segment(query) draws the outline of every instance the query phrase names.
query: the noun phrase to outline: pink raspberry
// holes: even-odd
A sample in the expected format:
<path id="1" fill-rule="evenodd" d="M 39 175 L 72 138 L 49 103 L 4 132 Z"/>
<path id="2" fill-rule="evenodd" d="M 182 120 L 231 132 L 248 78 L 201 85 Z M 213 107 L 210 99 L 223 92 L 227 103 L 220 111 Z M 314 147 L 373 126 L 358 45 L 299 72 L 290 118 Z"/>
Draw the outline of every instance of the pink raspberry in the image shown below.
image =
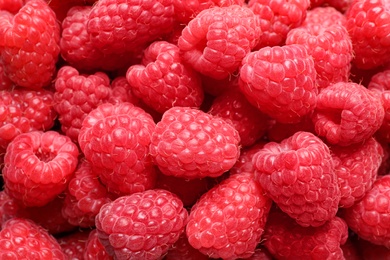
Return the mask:
<path id="1" fill-rule="evenodd" d="M 310 226 L 317 227 L 322 225 L 331 219 L 336 215 L 340 198 L 340 192 L 329 148 L 321 139 L 309 132 L 298 132 L 280 143 L 272 142 L 267 143 L 254 157 L 254 161 L 256 172 L 256 176 L 265 192 L 279 207 L 299 224 L 305 227 Z"/>
<path id="2" fill-rule="evenodd" d="M 238 159 L 240 152 L 239 145 L 240 139 L 239 134 L 233 126 L 221 118 L 216 117 L 199 110 L 186 107 L 173 107 L 165 112 L 161 120 L 157 123 L 156 128 L 152 136 L 150 147 L 150 153 L 161 172 L 167 175 L 191 179 L 207 177 L 218 177 L 231 168 Z"/>
<path id="3" fill-rule="evenodd" d="M 78 141 L 86 159 L 91 163 L 94 172 L 97 173 L 101 180 L 107 186 L 108 191 L 121 195 L 129 194 L 142 191 L 153 187 L 155 183 L 155 171 L 149 151 L 149 147 L 152 134 L 155 128 L 155 124 L 151 116 L 139 107 L 136 107 L 130 103 L 122 103 L 115 105 L 108 103 L 99 106 L 90 112 L 83 122 Z"/>
<path id="4" fill-rule="evenodd" d="M 54 131 L 40 132 L 42 131 L 32 131 L 32 132 L 20 134 L 8 145 L 4 160 L 5 162 L 3 173 L 5 189 L 9 195 L 27 206 L 42 206 L 49 202 L 66 189 L 68 182 L 72 175 L 77 165 L 79 152 L 77 147 L 69 138 Z"/>
<path id="5" fill-rule="evenodd" d="M 62 249 L 63 252 L 67 258 L 67 259 L 78 260 L 83 260 L 84 253 L 86 242 L 89 236 L 89 230 L 83 230 L 81 231 L 76 231 L 68 235 L 58 238 L 57 240 Z"/>
<path id="6" fill-rule="evenodd" d="M 45 1 L 41 0 L 30 0 L 22 7 L 14 17 L 0 15 L 0 56 L 3 63 L 6 74 L 14 83 L 20 86 L 32 89 L 40 89 L 50 84 L 55 71 L 55 67 L 60 51 L 59 43 L 60 37 L 60 27 L 56 20 L 55 14 Z"/>
<path id="7" fill-rule="evenodd" d="M 99 240 L 98 235 L 97 229 L 93 229 L 89 234 L 89 236 L 86 241 L 83 258 L 85 260 L 111 260 L 114 258 L 109 255 L 108 254 L 103 246 Z"/>
<path id="8" fill-rule="evenodd" d="M 249 8 L 244 6 L 233 5 L 225 7 L 216 7 L 204 10 L 193 19 L 189 23 L 183 30 L 181 36 L 178 41 L 178 45 L 182 53 L 183 60 L 188 63 L 196 70 L 202 74 L 217 79 L 223 79 L 236 72 L 240 65 L 242 60 L 255 46 L 261 33 L 259 18 Z"/>
<path id="9" fill-rule="evenodd" d="M 319 27 L 326 27 L 334 25 L 339 25 L 345 27 L 347 22 L 347 20 L 344 14 L 337 10 L 333 7 L 329 6 L 322 6 L 307 11 L 305 20 L 302 23 L 300 27 L 305 27 L 303 28 L 311 27 L 315 27 L 312 29 Z"/>
<path id="10" fill-rule="evenodd" d="M 359 237 L 377 245 L 382 245 L 390 248 L 390 228 L 388 218 L 389 220 L 390 204 L 390 175 L 386 175 L 380 177 L 375 181 L 371 190 L 369 190 L 361 200 L 357 202 L 351 207 L 344 210 L 342 215 L 351 230 L 356 233 Z"/>
<path id="11" fill-rule="evenodd" d="M 188 239 L 185 233 L 183 233 L 179 238 L 179 240 L 170 248 L 168 252 L 165 256 L 164 260 L 176 260 L 180 259 L 193 260 L 206 260 L 210 259 L 207 255 L 203 254 L 198 250 L 194 248 L 189 244 Z"/>
<path id="12" fill-rule="evenodd" d="M 300 121 L 302 117 L 312 112 L 316 105 L 318 88 L 315 83 L 316 79 L 316 73 L 313 58 L 309 55 L 305 46 L 296 44 L 282 46 L 266 47 L 248 54 L 243 61 L 240 70 L 239 87 L 249 101 L 253 105 L 263 112 L 281 123 L 295 123 Z"/>
<path id="13" fill-rule="evenodd" d="M 0 259 L 54 259 L 65 260 L 66 258 L 65 254 L 61 251 L 61 247 L 54 237 L 47 233 L 47 231 L 33 222 L 32 221 L 20 218 L 13 218 L 4 223 L 0 232 Z"/>
<path id="14" fill-rule="evenodd" d="M 323 137 L 331 144 L 346 146 L 356 143 L 362 142 L 372 136 L 381 126 L 384 118 L 384 111 L 381 99 L 377 95 L 360 84 L 349 82 L 339 82 L 329 86 L 321 91 L 317 98 L 317 106 L 312 117 L 316 132 L 319 136 Z"/>
<path id="15" fill-rule="evenodd" d="M 178 240 L 180 235 L 184 232 L 188 214 L 179 198 L 166 190 L 158 189 L 148 190 L 121 197 L 110 203 L 104 205 L 96 218 L 96 225 L 99 239 L 102 244 L 110 255 L 117 259 L 158 259 L 166 253 L 170 247 Z"/>
<path id="16" fill-rule="evenodd" d="M 203 100 L 204 95 L 199 75 L 189 66 L 184 64 L 180 56 L 180 50 L 176 45 L 163 41 L 155 41 L 143 51 L 143 55 L 142 64 L 134 65 L 127 70 L 126 77 L 135 96 L 139 98 L 146 104 L 158 112 L 162 113 L 174 106 L 178 106 L 199 108 Z"/>

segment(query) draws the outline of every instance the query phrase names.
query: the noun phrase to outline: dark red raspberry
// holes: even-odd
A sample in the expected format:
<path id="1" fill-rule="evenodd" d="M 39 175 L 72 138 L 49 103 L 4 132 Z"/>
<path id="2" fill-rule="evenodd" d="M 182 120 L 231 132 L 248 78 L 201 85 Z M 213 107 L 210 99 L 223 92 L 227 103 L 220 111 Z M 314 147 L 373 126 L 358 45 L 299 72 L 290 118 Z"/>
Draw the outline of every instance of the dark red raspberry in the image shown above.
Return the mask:
<path id="1" fill-rule="evenodd" d="M 96 218 L 96 225 L 99 239 L 102 244 L 110 255 L 117 259 L 158 259 L 166 253 L 170 247 L 177 241 L 184 230 L 187 220 L 188 214 L 181 201 L 178 197 L 168 191 L 160 189 L 155 189 L 136 193 L 118 198 L 114 201 L 103 206 Z"/>
<path id="2" fill-rule="evenodd" d="M 167 175 L 191 179 L 207 177 L 218 177 L 231 168 L 238 159 L 240 152 L 239 145 L 240 139 L 239 134 L 236 129 L 222 118 L 216 117 L 196 109 L 185 107 L 174 107 L 165 112 L 160 122 L 157 123 L 156 128 L 153 134 L 150 149 L 150 153 L 161 172 Z"/>
<path id="3" fill-rule="evenodd" d="M 174 106 L 178 106 L 199 108 L 203 100 L 204 95 L 199 75 L 189 66 L 183 63 L 180 54 L 180 50 L 176 45 L 163 41 L 155 41 L 143 51 L 143 55 L 142 64 L 134 65 L 127 70 L 126 77 L 131 87 L 132 92 L 146 104 L 158 112 L 162 113 Z"/>
<path id="4" fill-rule="evenodd" d="M 108 103 L 99 106 L 88 114 L 83 122 L 78 141 L 86 159 L 91 163 L 93 170 L 97 173 L 101 180 L 107 187 L 109 192 L 116 193 L 122 195 L 142 191 L 153 187 L 155 183 L 155 171 L 151 156 L 149 154 L 149 146 L 152 134 L 155 128 L 155 124 L 151 116 L 139 107 L 136 107 L 130 103 L 122 103 L 115 105 Z"/>
<path id="5" fill-rule="evenodd" d="M 179 238 L 179 240 L 170 248 L 168 252 L 165 256 L 164 260 L 177 260 L 181 259 L 192 260 L 206 260 L 210 259 L 207 255 L 203 254 L 198 250 L 194 248 L 189 244 L 188 239 L 185 233 L 183 233 Z"/>
<path id="6" fill-rule="evenodd" d="M 60 27 L 56 19 L 55 14 L 45 1 L 41 0 L 30 0 L 24 5 L 12 19 L 8 16 L 0 16 L 0 56 L 3 63 L 6 74 L 13 82 L 20 86 L 32 89 L 40 89 L 50 84 L 55 71 L 55 67 L 60 51 L 59 43 L 60 37 Z"/>
<path id="7" fill-rule="evenodd" d="M 63 252 L 67 258 L 67 259 L 76 260 L 84 260 L 84 253 L 86 242 L 89 236 L 90 231 L 88 230 L 80 230 L 72 233 L 68 235 L 58 238 L 57 240 L 61 247 Z"/>
<path id="8" fill-rule="evenodd" d="M 100 242 L 98 236 L 97 230 L 93 229 L 89 234 L 89 236 L 86 242 L 84 250 L 84 260 L 111 260 L 114 258 L 109 255 L 108 254 L 103 246 Z"/>
<path id="9" fill-rule="evenodd" d="M 309 114 L 315 108 L 317 99 L 316 73 L 313 58 L 309 55 L 305 46 L 296 44 L 284 46 L 266 47 L 247 55 L 243 61 L 240 70 L 239 86 L 241 90 L 250 102 L 256 107 L 266 114 L 282 123 L 295 123 L 300 121 L 303 116 Z"/>
<path id="10" fill-rule="evenodd" d="M 340 82 L 329 86 L 321 91 L 317 98 L 317 106 L 312 117 L 316 133 L 320 136 L 325 138 L 328 143 L 345 146 L 364 141 L 371 137 L 381 126 L 384 118 L 384 110 L 381 99 L 371 91 L 359 84 L 350 82 Z"/>
<path id="11" fill-rule="evenodd" d="M 178 41 L 178 45 L 183 54 L 183 60 L 191 65 L 194 69 L 207 76 L 217 79 L 223 79 L 234 73 L 239 67 L 242 60 L 255 46 L 261 33 L 259 19 L 248 7 L 244 6 L 233 5 L 225 7 L 216 7 L 208 9 L 202 11 L 183 29 L 182 34 Z"/>
<path id="12" fill-rule="evenodd" d="M 33 222 L 32 221 L 20 218 L 13 218 L 4 223 L 0 232 L 0 259 L 52 259 L 65 260 L 66 258 L 65 254 L 61 251 L 61 247 L 54 237 L 53 237 L 44 229 Z"/>
<path id="13" fill-rule="evenodd" d="M 54 131 L 40 132 L 42 131 L 32 131 L 32 132 L 20 134 L 8 145 L 4 160 L 5 162 L 3 173 L 5 189 L 10 196 L 20 201 L 27 206 L 42 206 L 49 202 L 66 189 L 69 180 L 74 172 L 77 165 L 79 152 L 77 147 L 69 138 Z"/>
<path id="14" fill-rule="evenodd" d="M 24 0 L 0 0 L 0 10 L 2 10 L 7 11 L 11 13 L 16 14 L 24 4 Z"/>
<path id="15" fill-rule="evenodd" d="M 340 198 L 340 192 L 329 148 L 323 141 L 313 134 L 308 132 L 298 132 L 280 143 L 272 142 L 267 143 L 253 158 L 256 171 L 256 176 L 265 192 L 280 208 L 284 212 L 297 221 L 297 223 L 305 227 L 310 226 L 317 227 L 322 225 L 331 219 L 336 215 Z"/>

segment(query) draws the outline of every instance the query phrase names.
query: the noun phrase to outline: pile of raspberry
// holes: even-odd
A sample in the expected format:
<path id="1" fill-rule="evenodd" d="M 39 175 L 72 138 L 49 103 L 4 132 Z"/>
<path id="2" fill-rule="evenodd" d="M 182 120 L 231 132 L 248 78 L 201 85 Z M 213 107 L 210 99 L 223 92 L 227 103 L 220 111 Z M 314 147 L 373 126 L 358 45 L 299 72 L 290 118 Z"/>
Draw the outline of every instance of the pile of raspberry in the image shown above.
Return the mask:
<path id="1" fill-rule="evenodd" d="M 390 0 L 71 0 L 0 0 L 0 259 L 130 259 L 134 260 L 247 259 L 390 259 Z"/>

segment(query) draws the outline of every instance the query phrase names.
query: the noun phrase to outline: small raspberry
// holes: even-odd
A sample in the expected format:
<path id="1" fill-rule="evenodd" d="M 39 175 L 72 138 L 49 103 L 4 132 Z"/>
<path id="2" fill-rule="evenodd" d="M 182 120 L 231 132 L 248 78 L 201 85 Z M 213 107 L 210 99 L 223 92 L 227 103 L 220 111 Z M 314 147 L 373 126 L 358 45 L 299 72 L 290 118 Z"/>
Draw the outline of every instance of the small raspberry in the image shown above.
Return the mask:
<path id="1" fill-rule="evenodd" d="M 57 240 L 62 249 L 63 252 L 67 258 L 67 259 L 76 260 L 83 260 L 85 247 L 90 232 L 87 230 L 85 231 L 76 231 L 68 235 L 58 238 Z"/>
<path id="2" fill-rule="evenodd" d="M 152 134 L 155 128 L 155 124 L 151 116 L 139 107 L 136 107 L 130 103 L 122 103 L 115 105 L 108 103 L 99 106 L 90 112 L 83 122 L 78 141 L 85 157 L 91 164 L 103 183 L 107 186 L 108 191 L 122 195 L 142 191 L 153 187 L 155 183 L 155 171 L 152 159 L 149 154 L 149 146 Z"/>
<path id="3" fill-rule="evenodd" d="M 110 255 L 118 259 L 158 259 L 168 251 L 169 247 L 175 243 L 183 232 L 186 224 L 188 214 L 179 198 L 173 194 L 167 191 L 159 189 L 155 189 L 136 193 L 118 198 L 114 201 L 103 206 L 96 218 L 96 225 L 99 239 L 102 244 Z"/>
<path id="4" fill-rule="evenodd" d="M 150 154 L 163 174 L 190 179 L 207 177 L 217 177 L 221 175 L 232 167 L 239 156 L 240 151 L 239 146 L 240 138 L 236 129 L 224 120 L 206 113 L 199 110 L 186 107 L 174 107 L 165 112 L 161 120 L 157 123 L 156 128 L 153 134 L 150 149 Z"/>
<path id="5" fill-rule="evenodd" d="M 208 9 L 202 11 L 183 29 L 182 34 L 178 41 L 178 45 L 182 53 L 183 60 L 191 65 L 196 70 L 202 74 L 217 79 L 222 79 L 227 77 L 238 69 L 242 60 L 255 46 L 261 33 L 259 19 L 249 8 L 244 6 L 233 5 L 225 7 L 216 7 Z"/>
<path id="6" fill-rule="evenodd" d="M 55 71 L 55 67 L 60 51 L 59 43 L 60 37 L 60 27 L 56 19 L 55 14 L 45 1 L 41 0 L 31 0 L 26 3 L 12 19 L 1 16 L 0 20 L 0 49 L 1 59 L 4 65 L 4 69 L 7 75 L 16 85 L 32 89 L 40 89 L 50 84 L 50 82 Z M 9 20 L 4 23 L 4 19 Z"/>
<path id="7" fill-rule="evenodd" d="M 211 259 L 206 255 L 201 253 L 199 250 L 195 249 L 189 244 L 188 239 L 185 233 L 183 233 L 175 243 L 169 250 L 167 254 L 165 255 L 164 260 L 177 260 L 181 259 L 192 260 L 206 260 Z"/>
<path id="8" fill-rule="evenodd" d="M 174 106 L 178 106 L 199 108 L 203 100 L 204 95 L 199 75 L 189 66 L 183 63 L 180 54 L 180 50 L 176 45 L 163 41 L 155 41 L 144 50 L 142 64 L 134 65 L 127 70 L 126 77 L 135 96 L 141 99 L 146 104 L 158 112 L 162 113 Z"/>
<path id="9" fill-rule="evenodd" d="M 350 82 L 339 82 L 329 86 L 321 91 L 317 98 L 317 106 L 314 111 L 312 118 L 315 128 L 316 133 L 320 136 L 325 138 L 328 143 L 344 146 L 365 141 L 374 134 L 381 126 L 384 118 L 384 109 L 380 98 L 371 91 L 359 84 Z"/>
<path id="10" fill-rule="evenodd" d="M 102 244 L 100 242 L 98 236 L 97 230 L 93 229 L 89 234 L 89 236 L 86 242 L 84 250 L 84 260 L 111 260 L 114 258 L 110 256 L 109 256 Z"/>
<path id="11" fill-rule="evenodd" d="M 298 132 L 280 143 L 272 142 L 267 143 L 253 158 L 256 171 L 256 176 L 265 192 L 279 207 L 299 224 L 306 227 L 309 226 L 317 227 L 322 225 L 336 215 L 340 198 L 340 192 L 333 166 L 332 158 L 328 147 L 321 139 L 309 132 Z"/>
<path id="12" fill-rule="evenodd" d="M 240 70 L 239 86 L 241 90 L 250 102 L 253 105 L 266 114 L 282 123 L 295 123 L 300 121 L 302 116 L 309 114 L 315 108 L 317 99 L 316 73 L 313 58 L 309 55 L 305 46 L 296 44 L 281 46 L 265 47 L 257 51 L 248 54 L 243 61 Z"/>
<path id="13" fill-rule="evenodd" d="M 5 185 L 5 189 L 10 196 L 20 201 L 27 206 L 42 206 L 52 200 L 59 194 L 64 191 L 77 165 L 79 152 L 77 147 L 69 138 L 54 131 L 40 132 L 42 131 L 32 131 L 32 132 L 20 134 L 8 145 L 4 160 L 5 162 L 3 174 Z"/>

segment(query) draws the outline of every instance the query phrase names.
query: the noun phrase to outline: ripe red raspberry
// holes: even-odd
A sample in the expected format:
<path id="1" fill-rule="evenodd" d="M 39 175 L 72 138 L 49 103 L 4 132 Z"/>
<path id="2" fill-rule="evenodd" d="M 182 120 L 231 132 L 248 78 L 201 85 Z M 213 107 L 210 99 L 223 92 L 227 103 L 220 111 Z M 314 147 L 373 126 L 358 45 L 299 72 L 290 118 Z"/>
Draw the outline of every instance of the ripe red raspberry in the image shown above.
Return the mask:
<path id="1" fill-rule="evenodd" d="M 174 24 L 174 8 L 171 0 L 149 0 L 145 1 L 135 0 L 101 0 L 94 4 L 88 19 L 87 29 L 92 41 L 96 48 L 100 49 L 105 53 L 123 53 L 129 51 L 136 51 L 149 43 L 170 32 Z"/>
<path id="2" fill-rule="evenodd" d="M 22 206 L 15 200 L 11 197 L 3 190 L 1 190 L 0 193 L 0 226 L 6 221 L 14 217 L 21 217 L 20 213 Z"/>
<path id="3" fill-rule="evenodd" d="M 386 175 L 380 177 L 375 181 L 371 190 L 369 190 L 361 200 L 357 202 L 351 207 L 344 210 L 342 216 L 345 220 L 351 230 L 356 233 L 359 237 L 377 245 L 382 245 L 390 248 L 390 228 L 388 218 L 389 220 L 390 204 L 390 175 Z"/>
<path id="4" fill-rule="evenodd" d="M 0 0 L 0 10 L 2 10 L 7 11 L 11 13 L 16 14 L 19 10 L 24 4 L 24 0 Z"/>
<path id="5" fill-rule="evenodd" d="M 155 189 L 136 193 L 118 198 L 114 201 L 103 206 L 96 218 L 96 225 L 99 239 L 102 244 L 110 255 L 118 259 L 158 259 L 166 253 L 170 247 L 177 241 L 184 230 L 187 220 L 188 214 L 182 203 L 178 197 L 168 191 L 160 189 Z"/>
<path id="6" fill-rule="evenodd" d="M 362 142 L 372 136 L 381 126 L 384 118 L 384 110 L 381 99 L 371 91 L 359 84 L 350 82 L 338 82 L 322 90 L 317 97 L 317 105 L 312 117 L 316 132 L 319 136 L 323 137 L 331 144 L 346 146 L 356 143 Z"/>
<path id="7" fill-rule="evenodd" d="M 328 147 L 323 141 L 313 134 L 308 132 L 298 132 L 280 143 L 272 142 L 267 143 L 253 158 L 256 170 L 256 176 L 265 192 L 279 207 L 299 224 L 306 227 L 309 226 L 317 227 L 322 225 L 331 219 L 336 215 L 340 198 L 340 192 L 333 166 L 332 158 Z"/>
<path id="8" fill-rule="evenodd" d="M 77 165 L 79 152 L 77 147 L 69 138 L 54 131 L 40 132 L 42 131 L 32 131 L 32 132 L 20 134 L 8 145 L 4 159 L 5 163 L 3 173 L 5 189 L 9 195 L 27 206 L 42 206 L 52 200 L 59 194 L 65 190 L 70 179 Z"/>
<path id="9" fill-rule="evenodd" d="M 207 76 L 217 79 L 223 79 L 234 73 L 239 68 L 242 60 L 255 46 L 261 33 L 259 19 L 248 7 L 244 6 L 233 5 L 225 7 L 216 7 L 204 10 L 193 19 L 189 23 L 183 30 L 181 36 L 178 41 L 178 45 L 182 53 L 183 60 L 191 65 L 194 69 Z"/>
<path id="10" fill-rule="evenodd" d="M 93 229 L 89 234 L 89 236 L 86 242 L 84 250 L 84 260 L 111 260 L 114 258 L 109 255 L 108 254 L 103 246 L 100 242 L 98 236 L 97 230 Z"/>
<path id="11" fill-rule="evenodd" d="M 216 117 L 199 110 L 186 107 L 174 107 L 165 112 L 161 120 L 157 123 L 156 128 L 152 136 L 150 147 L 150 153 L 161 172 L 167 175 L 191 179 L 207 177 L 218 177 L 231 168 L 238 159 L 240 151 L 239 146 L 240 138 L 236 129 L 222 118 Z"/>
<path id="12" fill-rule="evenodd" d="M 188 239 L 185 233 L 183 233 L 179 238 L 179 240 L 172 246 L 171 247 L 166 255 L 165 254 L 164 260 L 176 260 L 180 259 L 193 260 L 206 260 L 210 259 L 207 255 L 203 254 L 198 250 L 194 248 L 189 244 Z"/>
<path id="13" fill-rule="evenodd" d="M 1 62 L 0 64 L 0 90 L 8 90 L 15 86 L 14 85 L 14 84 L 9 78 L 6 74 L 4 70 L 4 66 Z"/>
<path id="14" fill-rule="evenodd" d="M 382 65 L 390 61 L 390 51 L 389 53 L 390 43 L 387 36 L 390 34 L 390 19 L 389 21 L 390 12 L 388 9 L 389 0 L 357 0 L 352 2 L 346 13 L 347 20 L 347 24 L 346 26 L 353 44 L 354 56 L 354 62 L 357 67 L 364 69 L 371 69 Z"/>
<path id="15" fill-rule="evenodd" d="M 259 38 L 259 42 L 256 47 L 256 50 L 266 46 L 272 46 L 283 45 L 285 41 L 288 32 L 293 28 L 300 26 L 305 19 L 307 10 L 310 5 L 310 0 L 292 0 L 294 1 L 286 0 L 248 0 L 248 6 L 260 19 L 260 25 L 262 33 Z"/>
<path id="16" fill-rule="evenodd" d="M 54 107 L 59 115 L 59 120 L 61 124 L 61 130 L 74 141 L 77 141 L 81 126 L 84 119 L 88 114 L 90 112 L 101 104 L 108 101 L 111 95 L 110 80 L 108 76 L 104 73 L 100 72 L 90 75 L 79 74 L 79 73 L 75 68 L 68 66 L 63 66 L 58 72 L 55 84 L 56 91 L 54 95 Z"/>
<path id="17" fill-rule="evenodd" d="M 320 27 L 326 27 L 334 25 L 339 25 L 345 27 L 347 22 L 347 20 L 344 14 L 334 8 L 330 6 L 322 6 L 307 11 L 306 17 L 304 21 L 302 23 L 300 27 L 315 27 L 313 28 Z"/>
<path id="18" fill-rule="evenodd" d="M 191 209 L 186 230 L 189 243 L 196 249 L 212 258 L 234 259 L 239 258 L 245 258 L 252 255 L 263 233 L 266 220 L 272 202 L 268 197 L 264 196 L 264 192 L 260 185 L 254 178 L 253 172 L 243 172 L 232 175 L 205 193 Z"/>
<path id="19" fill-rule="evenodd" d="M 338 217 L 331 218 L 329 221 L 318 227 L 303 227 L 299 225 L 287 215 L 278 210 L 271 210 L 266 226 L 263 238 L 264 238 L 264 245 L 276 259 L 345 259 L 343 256 L 343 252 L 340 246 L 346 242 L 348 235 L 348 228 L 344 220 Z"/>
<path id="20" fill-rule="evenodd" d="M 0 52 L 5 71 L 8 77 L 15 83 L 20 86 L 32 89 L 40 89 L 50 84 L 50 82 L 55 71 L 55 67 L 60 51 L 59 43 L 60 37 L 60 28 L 56 18 L 55 14 L 45 1 L 41 0 L 31 0 L 26 3 L 12 19 L 8 16 L 0 16 Z"/>
<path id="21" fill-rule="evenodd" d="M 4 223 L 0 232 L 0 259 L 54 259 L 65 260 L 66 257 L 62 251 L 60 246 L 56 239 L 49 234 L 44 229 L 33 222 L 32 221 L 20 218 L 13 218 Z"/>
<path id="22" fill-rule="evenodd" d="M 93 170 L 97 173 L 101 180 L 107 187 L 109 192 L 111 192 L 122 195 L 142 191 L 153 187 L 155 183 L 155 171 L 152 159 L 149 154 L 149 146 L 152 134 L 155 128 L 155 124 L 151 116 L 139 107 L 136 107 L 130 103 L 122 103 L 115 105 L 107 103 L 99 106 L 88 114 L 83 123 L 78 140 L 80 147 L 84 154 L 86 159 L 91 163 Z"/>
<path id="23" fill-rule="evenodd" d="M 305 46 L 296 44 L 285 46 L 266 47 L 247 55 L 243 61 L 240 70 L 239 86 L 241 90 L 250 102 L 252 104 L 266 114 L 282 123 L 295 123 L 300 121 L 303 116 L 309 114 L 315 108 L 318 90 L 315 83 L 316 79 L 316 73 L 313 58 L 309 55 Z"/>
<path id="24" fill-rule="evenodd" d="M 341 196 L 339 206 L 345 208 L 352 206 L 355 202 L 360 200 L 365 194 L 365 193 L 371 189 L 373 184 L 377 177 L 378 170 L 381 164 L 383 155 L 383 150 L 381 144 L 377 142 L 374 138 L 369 138 L 364 143 L 347 146 L 346 147 L 334 145 L 330 147 L 337 177 L 340 188 Z"/>
<path id="25" fill-rule="evenodd" d="M 251 146 L 265 134 L 269 124 L 269 118 L 255 107 L 251 105 L 244 95 L 237 89 L 227 91 L 215 98 L 208 113 L 231 121 L 233 125 L 239 133 L 242 146 Z"/>
<path id="26" fill-rule="evenodd" d="M 83 260 L 85 247 L 87 239 L 88 239 L 90 231 L 88 230 L 79 230 L 62 237 L 58 238 L 57 240 L 63 252 L 67 258 L 67 259 L 76 260 Z"/>
<path id="27" fill-rule="evenodd" d="M 131 87 L 132 92 L 146 104 L 158 112 L 162 113 L 174 106 L 178 106 L 199 108 L 203 100 L 204 96 L 200 78 L 197 72 L 193 70 L 190 66 L 184 64 L 180 56 L 180 50 L 176 45 L 163 41 L 155 41 L 144 50 L 143 55 L 142 64 L 130 66 L 126 73 L 126 77 Z"/>

